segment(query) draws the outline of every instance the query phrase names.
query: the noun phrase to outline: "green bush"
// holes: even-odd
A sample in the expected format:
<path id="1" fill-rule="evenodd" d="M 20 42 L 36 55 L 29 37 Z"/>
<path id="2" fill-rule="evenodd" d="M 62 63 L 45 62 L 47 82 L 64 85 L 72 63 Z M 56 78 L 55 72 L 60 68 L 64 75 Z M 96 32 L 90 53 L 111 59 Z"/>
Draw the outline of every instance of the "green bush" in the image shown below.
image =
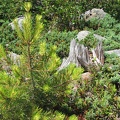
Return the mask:
<path id="1" fill-rule="evenodd" d="M 105 73 L 109 75 L 109 77 L 108 75 L 109 79 L 111 79 L 112 81 L 112 78 L 116 76 L 117 75 L 119 75 L 119 71 L 120 63 L 119 64 L 120 59 L 117 55 L 113 54 L 110 55 L 106 53 L 105 56 L 106 59 L 105 59 L 107 66 L 103 67 L 104 69 L 103 68 L 103 73 Z M 116 81 L 117 82 L 119 82 L 118 78 Z M 113 80 L 113 81 L 114 81 L 115 80 Z"/>
<path id="2" fill-rule="evenodd" d="M 95 30 L 99 29 L 100 28 L 108 29 L 112 29 L 114 26 L 118 21 L 114 19 L 116 18 L 111 17 L 111 15 L 110 14 L 106 14 L 104 18 L 102 19 L 95 18 L 91 18 L 88 22 L 88 27 L 93 28 Z"/>
<path id="3" fill-rule="evenodd" d="M 106 38 L 107 39 L 103 40 L 103 47 L 105 51 L 116 49 L 120 49 L 120 39 L 119 35 L 120 29 L 119 30 L 120 23 L 112 17 L 110 16 L 112 15 L 106 14 L 106 16 L 102 19 L 93 18 L 89 21 L 88 22 L 87 21 L 88 25 L 86 29 L 92 31 L 93 34 L 96 34 L 101 35 L 101 36 Z M 89 38 L 91 37 L 87 36 L 84 41 L 86 40 L 87 41 L 86 39 L 91 39 Z M 92 44 L 94 43 L 88 42 Z"/>
<path id="4" fill-rule="evenodd" d="M 46 30 L 50 29 L 54 29 L 56 27 L 60 30 L 74 30 L 79 29 L 81 30 L 86 26 L 84 22 L 80 19 L 80 15 L 85 12 L 85 11 L 90 10 L 93 8 L 101 8 L 114 17 L 118 20 L 120 20 L 119 14 L 120 10 L 119 5 L 120 5 L 120 1 L 116 0 L 110 0 L 108 1 L 104 0 L 100 1 L 90 0 L 81 1 L 81 0 L 74 1 L 68 0 L 64 1 L 64 0 L 49 1 L 50 0 L 43 1 L 39 0 L 35 1 L 34 0 L 30 0 L 28 1 L 32 2 L 33 6 L 31 10 L 34 16 L 37 14 L 41 14 L 43 16 L 43 20 L 45 25 Z M 23 2 L 27 0 L 19 0 L 17 1 L 13 0 L 5 1 L 7 0 L 3 0 L 1 1 L 0 2 L 0 15 L 1 21 L 0 19 L 0 24 L 2 24 L 7 20 L 11 21 L 12 20 L 16 17 L 23 15 L 23 10 L 24 12 L 23 6 Z"/>
<path id="5" fill-rule="evenodd" d="M 84 46 L 88 47 L 89 51 L 91 48 L 95 48 L 97 46 L 98 42 L 98 41 L 94 36 L 92 31 L 91 33 L 82 40 L 79 42 L 78 40 L 79 43 L 84 45 Z"/>
<path id="6" fill-rule="evenodd" d="M 39 11 L 45 20 L 45 25 L 49 26 L 50 24 L 50 29 L 52 29 L 57 28 L 57 29 L 62 31 L 63 30 L 73 30 L 77 28 L 78 29 L 82 28 L 81 20 L 80 20 L 81 8 L 80 2 L 67 0 L 66 1 L 62 0 L 50 1 L 49 0 L 36 2 L 32 0 L 33 5 L 33 9 L 37 12 Z"/>
<path id="7" fill-rule="evenodd" d="M 4 46 L 7 51 L 12 51 L 16 53 L 20 54 L 20 49 L 19 44 L 20 46 L 19 42 L 20 42 L 19 38 L 18 38 L 16 33 L 14 33 L 16 32 L 12 30 L 10 24 L 9 26 L 9 22 L 7 21 L 3 23 L 0 29 L 0 43 Z M 17 46 L 19 47 L 14 47 Z"/>
<path id="8" fill-rule="evenodd" d="M 53 2 L 54 1 L 45 0 L 47 1 L 37 1 L 31 0 L 31 1 L 33 4 L 33 12 L 42 14 L 43 18 L 45 19 L 44 23 L 49 26 L 49 25 L 51 26 L 50 29 L 54 29 L 54 27 L 56 27 L 60 30 L 69 30 L 80 29 L 80 30 L 84 28 L 85 26 L 85 22 L 80 19 L 80 15 L 85 12 L 85 11 L 90 10 L 94 8 L 103 8 L 104 11 L 108 13 L 114 17 L 118 20 L 120 20 L 119 14 L 120 8 L 119 9 L 120 1 L 116 0 L 112 1 L 114 0 L 105 1 L 107 0 L 98 1 L 92 0 L 87 0 L 83 1 L 79 0 L 75 1 L 67 0 L 66 1 L 62 0 L 57 0 Z"/>
<path id="9" fill-rule="evenodd" d="M 50 47 L 48 46 L 55 45 L 57 46 L 57 50 L 56 51 L 59 57 L 62 58 L 68 56 L 69 51 L 70 41 L 74 38 L 75 38 L 78 32 L 77 31 L 69 32 L 71 31 L 67 32 L 66 31 L 60 32 L 56 30 L 55 32 L 55 30 L 44 34 L 40 39 L 40 41 L 46 41 L 48 49 Z"/>
<path id="10" fill-rule="evenodd" d="M 13 19 L 18 16 L 22 15 L 23 7 L 23 0 L 17 0 L 19 1 L 13 0 L 8 0 L 10 1 L 6 0 L 2 0 L 1 2 L 0 0 L 0 25 L 4 23 L 5 21 L 9 21 Z"/>

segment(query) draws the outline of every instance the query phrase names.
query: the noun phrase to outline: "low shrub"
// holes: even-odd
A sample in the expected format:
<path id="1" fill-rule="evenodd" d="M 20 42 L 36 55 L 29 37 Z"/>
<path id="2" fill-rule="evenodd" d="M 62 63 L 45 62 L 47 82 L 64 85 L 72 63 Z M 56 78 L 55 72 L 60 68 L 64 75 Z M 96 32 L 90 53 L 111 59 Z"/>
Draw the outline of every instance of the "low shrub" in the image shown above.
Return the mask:
<path id="1" fill-rule="evenodd" d="M 69 32 L 66 31 L 60 32 L 56 30 L 57 31 L 52 31 L 44 34 L 40 39 L 40 41 L 46 41 L 48 47 L 51 45 L 56 45 L 57 47 L 57 51 L 56 51 L 59 57 L 62 58 L 68 56 L 69 51 L 70 41 L 74 38 L 75 38 L 78 32 L 79 31 L 72 31 L 74 32 L 69 31 Z"/>

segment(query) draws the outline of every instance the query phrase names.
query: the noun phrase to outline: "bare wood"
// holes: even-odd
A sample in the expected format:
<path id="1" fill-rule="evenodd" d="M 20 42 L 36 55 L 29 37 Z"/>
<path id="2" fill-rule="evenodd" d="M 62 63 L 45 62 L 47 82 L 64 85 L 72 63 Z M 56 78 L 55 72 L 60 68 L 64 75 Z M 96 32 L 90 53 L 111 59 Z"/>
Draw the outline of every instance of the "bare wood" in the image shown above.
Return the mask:
<path id="1" fill-rule="evenodd" d="M 70 44 L 70 48 L 69 57 L 67 59 L 63 59 L 63 61 L 61 65 L 58 69 L 58 71 L 62 70 L 63 69 L 69 65 L 70 63 L 74 63 L 77 64 L 78 67 L 78 64 L 75 51 L 76 44 L 76 40 L 74 39 L 73 39 Z"/>
<path id="2" fill-rule="evenodd" d="M 61 65 L 58 69 L 58 71 L 63 69 L 67 67 L 70 63 L 72 63 L 76 64 L 77 67 L 81 66 L 85 68 L 87 70 L 89 70 L 90 65 L 91 66 L 95 66 L 99 67 L 99 65 L 103 65 L 104 63 L 104 53 L 102 47 L 102 42 L 99 42 L 95 49 L 91 49 L 91 51 L 88 50 L 88 48 L 81 44 L 76 43 L 76 41 L 77 40 L 73 39 L 70 44 L 70 49 L 69 56 L 65 59 L 63 59 L 63 61 Z"/>
<path id="3" fill-rule="evenodd" d="M 104 53 L 102 47 L 102 42 L 100 41 L 97 46 L 95 50 L 96 56 L 97 54 L 97 57 L 100 61 L 103 66 L 104 62 Z"/>

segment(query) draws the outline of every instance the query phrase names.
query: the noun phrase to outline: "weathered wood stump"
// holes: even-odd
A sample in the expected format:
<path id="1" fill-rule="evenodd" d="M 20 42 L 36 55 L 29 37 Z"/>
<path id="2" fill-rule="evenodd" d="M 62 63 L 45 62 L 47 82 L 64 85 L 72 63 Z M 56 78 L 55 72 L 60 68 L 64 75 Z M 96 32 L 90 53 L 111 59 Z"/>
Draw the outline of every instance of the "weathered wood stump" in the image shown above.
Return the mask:
<path id="1" fill-rule="evenodd" d="M 73 39 L 70 44 L 70 50 L 69 55 L 66 59 L 64 58 L 62 63 L 60 67 L 58 69 L 59 71 L 65 68 L 71 63 L 77 64 L 76 65 L 77 67 L 81 66 L 87 71 L 89 71 L 89 68 L 92 67 L 96 67 L 97 69 L 104 64 L 104 53 L 102 47 L 102 43 L 103 42 L 99 41 L 97 46 L 95 46 L 97 47 L 90 50 L 88 50 L 88 47 L 86 47 L 82 44 L 77 43 L 75 39 Z"/>

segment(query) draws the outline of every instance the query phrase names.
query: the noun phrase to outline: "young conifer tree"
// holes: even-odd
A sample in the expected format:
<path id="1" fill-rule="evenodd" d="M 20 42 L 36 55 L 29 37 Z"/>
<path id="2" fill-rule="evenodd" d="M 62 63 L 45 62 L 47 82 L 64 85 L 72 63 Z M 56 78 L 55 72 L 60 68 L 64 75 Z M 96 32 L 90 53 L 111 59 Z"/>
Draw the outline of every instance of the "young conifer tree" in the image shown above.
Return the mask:
<path id="1" fill-rule="evenodd" d="M 17 65 L 10 63 L 10 62 L 3 47 L 0 44 L 0 52 L 1 50 L 0 57 L 0 65 L 1 63 L 0 72 L 0 119 L 6 120 L 19 119 L 28 119 L 33 118 L 37 115 L 39 111 L 32 115 L 30 114 L 34 113 L 35 110 L 36 112 L 36 106 L 31 100 L 34 96 L 34 92 L 35 84 L 33 76 L 33 61 L 32 63 L 33 56 L 32 51 L 33 53 L 34 44 L 39 37 L 40 37 L 40 33 L 43 27 L 43 25 L 40 21 L 42 17 L 39 15 L 36 16 L 35 23 L 33 26 L 32 22 L 31 13 L 29 12 L 31 7 L 32 6 L 30 2 L 26 2 L 24 5 L 26 11 L 24 16 L 24 20 L 22 22 L 22 29 L 19 27 L 17 19 L 14 20 L 15 32 L 16 30 L 17 35 L 21 41 L 20 44 L 21 49 L 20 54 L 21 52 L 20 59 L 20 63 L 21 64 Z M 4 64 L 3 62 L 4 60 Z"/>
<path id="2" fill-rule="evenodd" d="M 35 43 L 40 36 L 40 32 L 42 31 L 43 25 L 41 21 L 42 16 L 40 15 L 36 15 L 35 24 L 33 25 L 32 19 L 30 11 L 30 9 L 32 6 L 33 5 L 29 2 L 25 2 L 24 7 L 26 11 L 24 15 L 24 18 L 22 22 L 22 30 L 20 27 L 16 18 L 14 21 L 15 29 L 17 33 L 17 34 L 21 41 L 21 45 L 19 46 L 21 46 L 22 60 L 21 62 L 23 62 L 22 67 L 25 68 L 25 74 L 24 78 L 28 80 L 31 84 L 31 88 L 30 89 L 34 91 L 35 87 L 35 82 L 33 76 L 33 64 L 32 60 L 34 56 L 33 57 L 32 53 L 34 49 L 34 47 L 33 47 Z"/>

